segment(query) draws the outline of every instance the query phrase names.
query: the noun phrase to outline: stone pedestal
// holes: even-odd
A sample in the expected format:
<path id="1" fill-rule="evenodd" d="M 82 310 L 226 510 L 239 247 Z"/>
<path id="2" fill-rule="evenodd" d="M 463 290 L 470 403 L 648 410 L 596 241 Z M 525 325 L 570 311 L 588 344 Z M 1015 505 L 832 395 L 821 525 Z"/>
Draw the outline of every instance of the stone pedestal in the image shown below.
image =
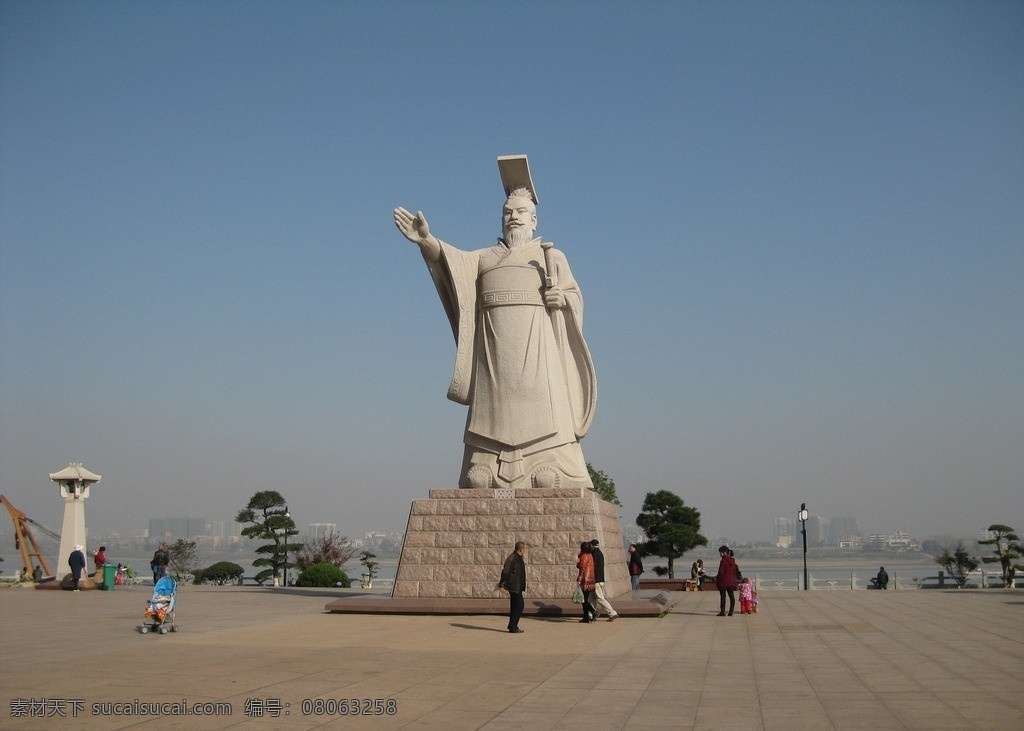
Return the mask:
<path id="1" fill-rule="evenodd" d="M 610 599 L 632 591 L 617 509 L 588 488 L 553 488 L 549 489 L 458 489 L 430 490 L 428 499 L 413 500 L 392 597 L 493 599 L 507 597 L 507 592 L 496 588 L 504 561 L 518 540 L 527 543 L 527 597 L 536 599 L 569 598 L 575 587 L 577 557 L 581 542 L 597 538 L 605 558 L 606 594 Z"/>

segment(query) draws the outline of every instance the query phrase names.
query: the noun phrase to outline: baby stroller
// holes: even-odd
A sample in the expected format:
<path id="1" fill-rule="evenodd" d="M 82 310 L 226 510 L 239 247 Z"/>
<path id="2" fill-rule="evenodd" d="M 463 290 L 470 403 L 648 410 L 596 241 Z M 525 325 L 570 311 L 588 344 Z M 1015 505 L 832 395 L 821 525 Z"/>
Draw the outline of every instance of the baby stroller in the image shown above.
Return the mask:
<path id="1" fill-rule="evenodd" d="M 148 633 L 151 629 L 165 635 L 168 631 L 177 632 L 178 628 L 175 622 L 175 605 L 176 583 L 173 577 L 163 576 L 155 585 L 153 594 L 148 604 L 144 617 L 144 622 L 139 629 L 142 634 Z"/>

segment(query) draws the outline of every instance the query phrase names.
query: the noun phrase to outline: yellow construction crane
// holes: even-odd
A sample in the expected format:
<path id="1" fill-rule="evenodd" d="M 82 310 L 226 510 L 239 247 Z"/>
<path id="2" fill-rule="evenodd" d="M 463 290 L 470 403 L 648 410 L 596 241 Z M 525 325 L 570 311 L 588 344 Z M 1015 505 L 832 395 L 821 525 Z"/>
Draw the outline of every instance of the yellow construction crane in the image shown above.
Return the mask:
<path id="1" fill-rule="evenodd" d="M 29 524 L 33 525 L 47 535 L 59 541 L 61 535 L 54 532 L 37 523 L 21 511 L 15 508 L 5 496 L 0 495 L 0 504 L 3 504 L 11 516 L 14 526 L 16 547 L 20 549 L 24 564 L 26 575 L 33 576 L 33 566 L 30 560 L 34 556 L 39 562 L 44 576 L 50 577 L 54 576 L 33 535 Z M 30 543 L 32 550 L 28 550 Z"/>

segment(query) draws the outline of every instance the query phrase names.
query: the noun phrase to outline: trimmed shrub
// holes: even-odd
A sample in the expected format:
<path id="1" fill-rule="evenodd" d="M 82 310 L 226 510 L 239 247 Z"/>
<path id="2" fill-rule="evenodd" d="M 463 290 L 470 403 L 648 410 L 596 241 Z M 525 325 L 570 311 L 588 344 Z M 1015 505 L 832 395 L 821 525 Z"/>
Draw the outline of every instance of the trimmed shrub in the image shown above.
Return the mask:
<path id="1" fill-rule="evenodd" d="M 295 583 L 297 587 L 334 587 L 338 585 L 348 589 L 351 585 L 349 577 L 338 567 L 329 563 L 318 563 L 308 567 L 300 573 Z"/>
<path id="2" fill-rule="evenodd" d="M 226 561 L 221 561 L 205 569 L 200 570 L 195 573 L 194 584 L 210 583 L 219 584 L 232 584 L 237 583 L 239 578 L 243 575 L 244 570 L 240 565 Z"/>

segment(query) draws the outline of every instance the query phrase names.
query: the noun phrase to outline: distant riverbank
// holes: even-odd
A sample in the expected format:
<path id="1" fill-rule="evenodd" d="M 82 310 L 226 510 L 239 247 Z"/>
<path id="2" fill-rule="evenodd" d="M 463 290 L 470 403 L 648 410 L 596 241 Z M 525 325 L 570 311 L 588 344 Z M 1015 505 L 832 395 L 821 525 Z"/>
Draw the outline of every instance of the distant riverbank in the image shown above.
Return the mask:
<path id="1" fill-rule="evenodd" d="M 833 549 L 810 549 L 807 559 L 808 571 L 821 579 L 840 577 L 847 582 L 852 571 L 864 581 L 877 573 L 879 566 L 885 566 L 890 575 L 894 570 L 904 577 L 935 575 L 940 568 L 931 555 L 918 552 L 840 552 Z M 799 551 L 765 548 L 752 549 L 740 548 L 736 550 L 736 560 L 742 571 L 751 577 L 756 571 L 763 577 L 789 578 L 803 572 L 803 554 Z M 203 568 L 220 561 L 228 561 L 242 566 L 246 577 L 252 577 L 262 569 L 252 566 L 258 555 L 248 551 L 201 551 L 198 567 Z M 708 574 L 716 572 L 719 558 L 715 547 L 707 547 L 687 554 L 673 563 L 676 578 L 688 578 L 691 564 L 698 558 L 703 559 Z M 108 562 L 130 564 L 140 576 L 147 577 L 152 553 L 142 555 L 135 551 L 130 555 L 120 556 L 108 551 Z M 12 576 L 21 571 L 22 559 L 16 551 L 4 549 L 1 554 L 4 560 L 0 565 L 0 576 Z M 394 581 L 399 558 L 378 558 L 377 579 L 383 582 Z M 341 568 L 355 584 L 365 570 L 356 556 Z M 657 556 L 648 556 L 643 558 L 646 569 L 645 578 L 655 578 L 654 566 L 667 566 L 667 559 Z M 297 571 L 292 568 L 292 579 Z M 67 568 L 57 567 L 58 572 Z M 52 563 L 53 557 L 46 557 Z M 90 557 L 89 568 L 93 565 Z"/>

